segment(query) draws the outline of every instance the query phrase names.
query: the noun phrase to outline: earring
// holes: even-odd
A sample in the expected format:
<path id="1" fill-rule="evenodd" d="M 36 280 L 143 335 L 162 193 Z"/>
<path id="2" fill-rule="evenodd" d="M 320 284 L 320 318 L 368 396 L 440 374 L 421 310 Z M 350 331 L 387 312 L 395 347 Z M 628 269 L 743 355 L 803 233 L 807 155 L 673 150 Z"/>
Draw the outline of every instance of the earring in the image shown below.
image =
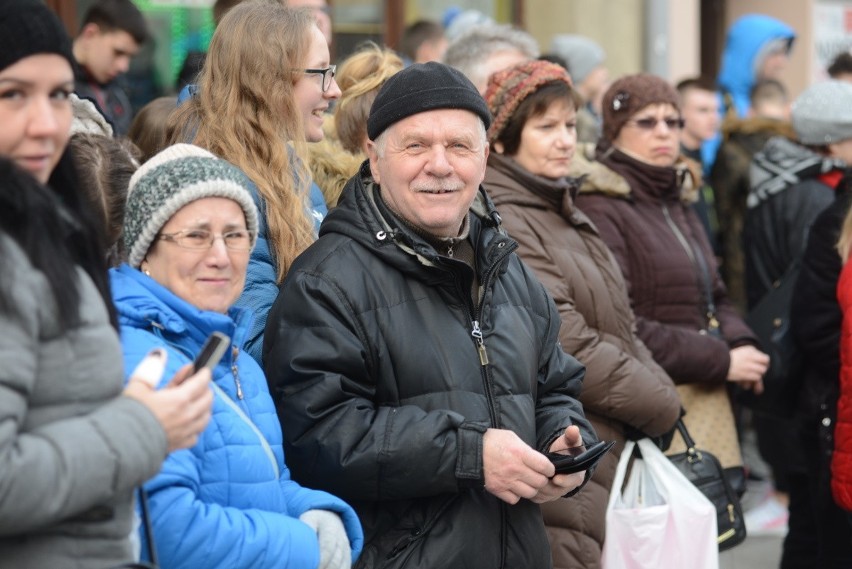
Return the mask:
<path id="1" fill-rule="evenodd" d="M 143 274 L 150 277 L 150 271 L 147 269 L 143 269 Z"/>

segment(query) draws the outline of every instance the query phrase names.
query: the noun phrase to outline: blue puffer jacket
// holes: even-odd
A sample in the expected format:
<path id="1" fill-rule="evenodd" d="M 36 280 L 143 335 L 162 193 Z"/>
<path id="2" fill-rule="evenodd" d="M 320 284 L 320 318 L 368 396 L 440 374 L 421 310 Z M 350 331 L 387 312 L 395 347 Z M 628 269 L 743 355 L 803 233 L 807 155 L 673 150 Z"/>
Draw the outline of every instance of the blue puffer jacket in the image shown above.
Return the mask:
<path id="1" fill-rule="evenodd" d="M 182 300 L 150 278 L 127 265 L 111 270 L 111 285 L 119 316 L 126 370 L 132 370 L 153 347 L 164 347 L 169 351 L 164 383 L 197 353 L 207 336 L 215 330 L 231 336 L 234 348 L 226 354 L 213 373 L 215 395 L 212 420 L 193 448 L 174 452 L 166 460 L 159 474 L 145 485 L 148 492 L 155 542 L 163 568 L 270 568 L 315 569 L 319 562 L 319 548 L 315 532 L 296 518 L 311 508 L 328 510 L 340 513 L 352 546 L 353 561 L 360 552 L 364 540 L 357 515 L 345 502 L 325 492 L 307 489 L 292 480 L 284 460 L 281 428 L 262 371 L 251 357 L 239 357 L 241 344 L 249 328 L 250 312 L 235 308 L 227 315 L 201 310 Z"/>
<path id="2" fill-rule="evenodd" d="M 720 72 L 716 80 L 722 92 L 730 94 L 738 117 L 746 117 L 750 106 L 750 93 L 757 81 L 755 70 L 755 60 L 761 49 L 767 42 L 778 39 L 787 40 L 791 46 L 796 36 L 793 29 L 782 21 L 763 14 L 747 14 L 738 19 L 728 30 L 725 47 L 722 55 Z M 709 172 L 715 159 L 715 155 L 721 140 L 718 135 L 703 144 L 701 152 L 705 172 Z M 720 93 L 720 107 L 724 119 L 725 101 Z"/>
<path id="3" fill-rule="evenodd" d="M 252 252 L 247 270 L 246 281 L 243 293 L 234 306 L 244 308 L 255 315 L 242 348 L 262 367 L 262 351 L 267 315 L 278 295 L 279 287 L 277 280 L 277 262 L 268 242 L 267 207 L 258 190 L 253 185 L 251 193 L 259 212 L 258 240 Z M 316 184 L 312 184 L 311 195 L 312 206 L 310 211 L 317 233 L 325 216 L 328 212 L 323 196 Z"/>

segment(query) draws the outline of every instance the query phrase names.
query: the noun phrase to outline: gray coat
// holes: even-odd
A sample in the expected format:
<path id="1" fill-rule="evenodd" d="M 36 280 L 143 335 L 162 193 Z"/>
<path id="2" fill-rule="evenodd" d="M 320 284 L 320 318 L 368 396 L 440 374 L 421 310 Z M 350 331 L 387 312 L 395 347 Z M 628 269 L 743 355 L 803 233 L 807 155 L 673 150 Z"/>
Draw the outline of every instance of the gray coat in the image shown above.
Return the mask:
<path id="1" fill-rule="evenodd" d="M 102 299 L 88 276 L 80 268 L 80 323 L 61 334 L 58 323 L 57 308 L 44 274 L 34 269 L 20 247 L 6 236 L 0 234 L 0 255 L 5 269 L 0 277 L 0 486 L 0 568 L 102 568 L 131 560 L 129 536 L 132 530 L 134 488 L 157 472 L 168 450 L 164 431 L 151 412 L 138 402 L 122 395 L 123 371 L 120 343 L 111 326 Z"/>

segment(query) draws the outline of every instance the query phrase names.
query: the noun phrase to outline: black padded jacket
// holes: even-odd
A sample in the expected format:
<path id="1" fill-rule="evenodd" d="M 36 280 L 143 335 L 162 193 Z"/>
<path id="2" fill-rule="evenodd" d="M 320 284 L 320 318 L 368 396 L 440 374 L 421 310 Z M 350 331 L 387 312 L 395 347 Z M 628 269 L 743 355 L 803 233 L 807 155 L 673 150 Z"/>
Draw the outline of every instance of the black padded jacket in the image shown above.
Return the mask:
<path id="1" fill-rule="evenodd" d="M 269 315 L 264 348 L 265 369 L 282 420 L 288 463 L 296 481 L 340 495 L 352 503 L 364 524 L 366 545 L 356 567 L 550 568 L 550 551 L 539 506 L 525 499 L 511 507 L 485 490 L 482 466 L 483 433 L 490 427 L 509 429 L 534 448 L 543 451 L 571 424 L 579 425 L 585 443 L 597 440 L 578 400 L 584 374 L 583 366 L 562 351 L 558 341 L 560 317 L 545 289 L 513 251 L 518 245 L 500 229 L 499 217 L 482 189 L 470 212 L 470 238 L 474 247 L 481 301 L 476 306 L 470 298 L 474 273 L 466 263 L 438 255 L 435 249 L 383 210 L 366 161 L 359 174 L 348 182 L 339 204 L 323 222 L 319 240 L 296 260 Z"/>

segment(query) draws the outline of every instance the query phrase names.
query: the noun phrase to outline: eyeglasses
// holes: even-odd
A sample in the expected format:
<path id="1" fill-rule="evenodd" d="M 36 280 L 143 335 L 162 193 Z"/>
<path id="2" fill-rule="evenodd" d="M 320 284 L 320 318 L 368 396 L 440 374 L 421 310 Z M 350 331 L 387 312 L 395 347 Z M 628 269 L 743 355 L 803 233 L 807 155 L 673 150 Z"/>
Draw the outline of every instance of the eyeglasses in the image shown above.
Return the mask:
<path id="1" fill-rule="evenodd" d="M 685 124 L 685 120 L 682 118 L 670 118 L 658 119 L 654 117 L 648 117 L 644 118 L 626 121 L 635 125 L 643 130 L 650 131 L 655 129 L 659 122 L 663 122 L 669 130 L 678 130 L 683 128 Z"/>
<path id="2" fill-rule="evenodd" d="M 310 68 L 301 70 L 308 74 L 318 74 L 322 76 L 322 81 L 321 86 L 323 94 L 330 88 L 333 77 L 334 78 L 336 71 L 336 65 L 331 65 L 327 68 L 322 69 Z"/>
<path id="3" fill-rule="evenodd" d="M 244 230 L 240 230 L 230 231 L 223 234 L 213 234 L 211 231 L 196 229 L 185 230 L 169 234 L 164 233 L 158 234 L 158 239 L 172 242 L 183 248 L 195 250 L 206 250 L 212 248 L 216 239 L 221 238 L 228 249 L 236 251 L 246 251 L 250 250 L 254 235 L 254 231 Z"/>

